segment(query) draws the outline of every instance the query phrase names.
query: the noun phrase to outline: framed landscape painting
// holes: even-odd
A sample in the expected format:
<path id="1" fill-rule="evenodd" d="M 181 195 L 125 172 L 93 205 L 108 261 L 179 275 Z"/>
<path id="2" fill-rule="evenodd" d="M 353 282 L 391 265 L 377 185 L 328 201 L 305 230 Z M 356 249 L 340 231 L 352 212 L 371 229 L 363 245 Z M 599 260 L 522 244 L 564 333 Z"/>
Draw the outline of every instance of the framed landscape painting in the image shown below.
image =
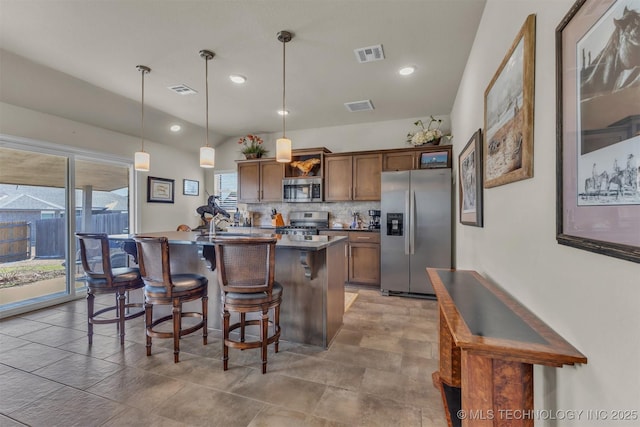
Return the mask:
<path id="1" fill-rule="evenodd" d="M 458 167 L 459 175 L 459 217 L 462 224 L 475 226 L 479 227 L 483 227 L 483 185 L 482 162 L 482 132 L 479 128 L 471 138 L 460 154 Z"/>
<path id="2" fill-rule="evenodd" d="M 557 135 L 557 239 L 558 243 L 640 263 L 640 0 L 578 0 L 556 29 Z"/>
<path id="3" fill-rule="evenodd" d="M 534 95 L 535 41 L 535 15 L 528 16 L 525 22 L 485 92 L 484 162 L 484 187 L 489 188 L 533 177 L 533 117 Z"/>

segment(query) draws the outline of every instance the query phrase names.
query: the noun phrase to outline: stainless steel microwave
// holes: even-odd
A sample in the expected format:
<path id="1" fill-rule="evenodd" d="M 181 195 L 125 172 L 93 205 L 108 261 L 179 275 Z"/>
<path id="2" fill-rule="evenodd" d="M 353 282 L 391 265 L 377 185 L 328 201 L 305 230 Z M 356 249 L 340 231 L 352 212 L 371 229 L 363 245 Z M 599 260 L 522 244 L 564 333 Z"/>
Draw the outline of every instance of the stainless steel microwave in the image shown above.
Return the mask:
<path id="1" fill-rule="evenodd" d="M 311 177 L 309 178 L 287 178 L 283 179 L 283 202 L 321 202 L 323 199 L 322 178 L 318 177 Z"/>

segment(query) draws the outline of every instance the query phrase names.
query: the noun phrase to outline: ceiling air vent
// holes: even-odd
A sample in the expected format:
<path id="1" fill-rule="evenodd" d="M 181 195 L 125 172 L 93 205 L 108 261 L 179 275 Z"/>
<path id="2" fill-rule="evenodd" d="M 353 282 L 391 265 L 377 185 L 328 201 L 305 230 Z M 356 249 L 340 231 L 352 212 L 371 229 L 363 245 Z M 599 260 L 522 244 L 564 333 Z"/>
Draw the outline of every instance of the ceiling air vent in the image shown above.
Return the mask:
<path id="1" fill-rule="evenodd" d="M 364 48 L 354 49 L 355 54 L 359 62 L 362 63 L 370 62 L 384 59 L 384 53 L 381 45 L 376 45 L 374 46 L 366 47 Z"/>
<path id="2" fill-rule="evenodd" d="M 169 86 L 168 89 L 169 89 L 180 95 L 190 95 L 197 94 L 197 91 L 193 90 L 193 89 L 183 84 L 181 84 L 177 85 Z"/>
<path id="3" fill-rule="evenodd" d="M 361 101 L 349 102 L 344 104 L 347 109 L 351 112 L 368 111 L 372 111 L 374 108 L 370 100 L 365 100 Z"/>

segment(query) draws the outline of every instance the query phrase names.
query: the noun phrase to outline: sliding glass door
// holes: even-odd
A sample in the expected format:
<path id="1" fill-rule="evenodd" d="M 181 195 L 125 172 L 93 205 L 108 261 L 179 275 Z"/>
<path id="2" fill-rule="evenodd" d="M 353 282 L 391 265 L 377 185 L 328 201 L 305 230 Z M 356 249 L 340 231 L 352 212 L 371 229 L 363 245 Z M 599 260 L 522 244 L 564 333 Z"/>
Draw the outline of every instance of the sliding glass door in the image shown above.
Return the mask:
<path id="1" fill-rule="evenodd" d="M 112 234 L 127 233 L 129 228 L 129 177 L 131 166 L 125 163 L 110 162 L 53 148 L 32 147 L 0 141 L 0 317 L 62 302 L 84 294 L 85 282 L 74 233 L 78 231 L 101 232 Z M 114 248 L 114 261 L 127 262 L 126 255 L 117 255 L 118 249 Z"/>

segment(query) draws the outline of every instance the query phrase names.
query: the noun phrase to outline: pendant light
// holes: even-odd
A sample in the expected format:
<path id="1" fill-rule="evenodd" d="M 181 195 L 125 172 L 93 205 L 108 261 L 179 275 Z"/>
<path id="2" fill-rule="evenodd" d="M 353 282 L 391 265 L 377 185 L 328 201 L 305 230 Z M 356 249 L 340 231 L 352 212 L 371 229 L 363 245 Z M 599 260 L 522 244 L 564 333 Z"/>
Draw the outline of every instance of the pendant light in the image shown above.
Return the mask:
<path id="1" fill-rule="evenodd" d="M 280 42 L 282 42 L 283 50 L 283 75 L 282 73 L 283 80 L 282 85 L 283 89 L 282 94 L 282 111 L 283 133 L 282 138 L 277 139 L 276 144 L 276 158 L 277 162 L 287 163 L 291 162 L 291 139 L 286 138 L 285 129 L 286 107 L 285 109 L 285 88 L 286 84 L 285 61 L 286 57 L 285 55 L 286 49 L 285 47 L 287 42 L 291 41 L 293 36 L 291 32 L 285 30 L 278 32 L 277 37 Z"/>
<path id="2" fill-rule="evenodd" d="M 205 60 L 205 81 L 206 103 L 206 145 L 200 148 L 200 166 L 204 168 L 213 168 L 215 164 L 215 149 L 209 146 L 209 102 L 208 73 L 208 61 L 216 55 L 208 50 L 201 50 L 199 53 L 201 57 Z"/>
<path id="3" fill-rule="evenodd" d="M 134 167 L 136 171 L 141 171 L 145 172 L 150 170 L 150 154 L 144 151 L 144 76 L 152 71 L 149 67 L 142 65 L 137 65 L 136 68 L 141 72 L 142 78 L 142 86 L 141 109 L 141 151 L 135 153 L 134 158 Z"/>

